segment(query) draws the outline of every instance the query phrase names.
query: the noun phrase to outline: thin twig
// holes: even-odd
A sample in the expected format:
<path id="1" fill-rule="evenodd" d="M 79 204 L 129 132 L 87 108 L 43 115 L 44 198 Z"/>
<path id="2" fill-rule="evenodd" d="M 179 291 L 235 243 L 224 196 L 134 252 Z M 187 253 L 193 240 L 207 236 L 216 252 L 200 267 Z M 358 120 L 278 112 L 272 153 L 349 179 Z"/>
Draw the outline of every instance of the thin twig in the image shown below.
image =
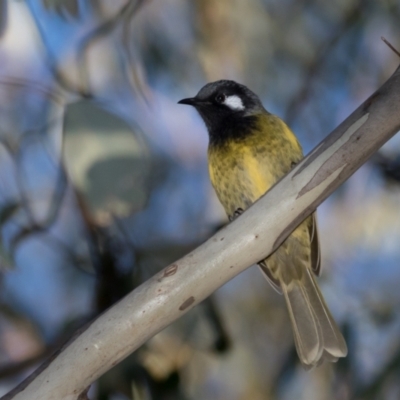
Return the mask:
<path id="1" fill-rule="evenodd" d="M 400 52 L 388 41 L 385 37 L 381 36 L 381 40 L 398 56 L 400 57 Z"/>

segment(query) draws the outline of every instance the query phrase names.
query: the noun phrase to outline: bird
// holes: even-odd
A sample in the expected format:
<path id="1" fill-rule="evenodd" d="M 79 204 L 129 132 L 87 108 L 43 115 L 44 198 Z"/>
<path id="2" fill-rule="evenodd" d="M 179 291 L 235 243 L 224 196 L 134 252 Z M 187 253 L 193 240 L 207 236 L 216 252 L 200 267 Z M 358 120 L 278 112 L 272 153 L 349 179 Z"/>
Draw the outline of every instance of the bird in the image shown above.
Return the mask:
<path id="1" fill-rule="evenodd" d="M 205 85 L 195 97 L 182 99 L 177 103 L 193 106 L 201 116 L 207 128 L 209 137 L 208 154 L 208 166 L 210 179 L 219 200 L 225 210 L 230 221 L 242 214 L 248 207 L 268 191 L 278 180 L 292 169 L 303 157 L 302 147 L 294 134 L 282 119 L 266 110 L 258 96 L 244 85 L 231 80 L 220 80 Z M 347 345 L 325 302 L 316 280 L 321 271 L 321 259 L 315 211 L 294 230 L 273 254 L 257 263 L 263 274 L 274 289 L 284 295 L 292 327 L 295 346 L 302 366 L 307 370 L 319 365 L 325 361 L 334 362 L 347 355 Z"/>

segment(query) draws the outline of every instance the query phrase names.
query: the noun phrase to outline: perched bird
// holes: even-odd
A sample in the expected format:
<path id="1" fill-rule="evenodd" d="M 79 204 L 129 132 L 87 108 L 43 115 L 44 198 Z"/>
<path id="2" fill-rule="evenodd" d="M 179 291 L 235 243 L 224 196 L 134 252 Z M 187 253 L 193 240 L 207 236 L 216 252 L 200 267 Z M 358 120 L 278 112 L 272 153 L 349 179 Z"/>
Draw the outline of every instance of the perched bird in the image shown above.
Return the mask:
<path id="1" fill-rule="evenodd" d="M 204 86 L 195 97 L 182 100 L 178 103 L 194 106 L 204 121 L 209 133 L 208 161 L 210 178 L 217 195 L 231 221 L 266 192 L 278 180 L 303 158 L 302 149 L 296 137 L 284 122 L 278 117 L 266 111 L 257 95 L 245 86 L 229 80 L 221 80 Z M 301 362 L 306 369 L 312 368 L 325 360 L 334 361 L 347 355 L 347 347 L 344 339 L 328 309 L 314 277 L 320 273 L 320 253 L 315 213 L 304 221 L 282 244 L 272 255 L 258 263 L 266 278 L 276 290 L 284 295 L 291 320 L 296 348 Z"/>

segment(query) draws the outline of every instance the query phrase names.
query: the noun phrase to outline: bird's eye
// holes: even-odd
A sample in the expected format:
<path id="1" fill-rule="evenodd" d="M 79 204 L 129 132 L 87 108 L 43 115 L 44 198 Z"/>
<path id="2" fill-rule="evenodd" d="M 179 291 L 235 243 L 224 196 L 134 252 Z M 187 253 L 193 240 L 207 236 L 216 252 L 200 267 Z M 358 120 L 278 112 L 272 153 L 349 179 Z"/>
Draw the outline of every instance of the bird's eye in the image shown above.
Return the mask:
<path id="1" fill-rule="evenodd" d="M 215 99 L 217 103 L 218 102 L 219 103 L 223 103 L 225 99 L 226 98 L 224 94 L 220 93 L 222 94 L 218 94 Z"/>

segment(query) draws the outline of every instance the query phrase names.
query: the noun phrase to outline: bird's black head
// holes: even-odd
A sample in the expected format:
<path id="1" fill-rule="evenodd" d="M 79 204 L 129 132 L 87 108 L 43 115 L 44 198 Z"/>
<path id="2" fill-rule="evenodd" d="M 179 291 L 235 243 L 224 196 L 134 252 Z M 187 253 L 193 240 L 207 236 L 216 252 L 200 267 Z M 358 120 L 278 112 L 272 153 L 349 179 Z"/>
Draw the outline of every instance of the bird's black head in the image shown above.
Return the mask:
<path id="1" fill-rule="evenodd" d="M 243 129 L 253 124 L 255 118 L 258 114 L 266 112 L 258 96 L 245 86 L 230 80 L 222 80 L 210 83 L 204 86 L 195 97 L 181 100 L 178 104 L 186 104 L 194 106 L 201 116 L 205 123 L 209 131 L 210 137 L 232 135 L 245 133 Z"/>

